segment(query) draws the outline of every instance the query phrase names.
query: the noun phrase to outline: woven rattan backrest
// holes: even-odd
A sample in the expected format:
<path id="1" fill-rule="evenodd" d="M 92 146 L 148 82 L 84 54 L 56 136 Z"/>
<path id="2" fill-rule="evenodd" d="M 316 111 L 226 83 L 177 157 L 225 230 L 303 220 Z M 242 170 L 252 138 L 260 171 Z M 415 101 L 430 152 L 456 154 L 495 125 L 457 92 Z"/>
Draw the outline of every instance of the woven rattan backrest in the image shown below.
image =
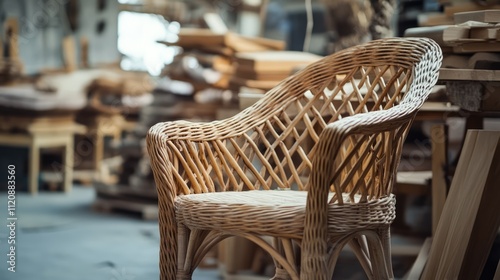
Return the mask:
<path id="1" fill-rule="evenodd" d="M 236 190 L 267 189 L 279 188 L 284 189 L 306 190 L 316 144 L 323 129 L 330 123 L 349 116 L 396 107 L 404 108 L 402 112 L 413 116 L 424 101 L 435 80 L 436 66 L 425 60 L 433 58 L 427 53 L 437 48 L 432 41 L 423 39 L 384 39 L 343 51 L 324 58 L 285 80 L 268 92 L 263 99 L 229 119 L 202 124 L 179 121 L 151 128 L 165 135 L 168 162 L 160 168 L 171 177 L 166 181 L 175 186 L 167 186 L 178 194 Z M 339 153 L 332 160 L 336 161 L 332 190 L 363 194 L 363 200 L 388 194 L 391 190 L 402 144 L 412 117 L 397 129 L 377 134 L 373 136 L 355 135 L 346 139 Z M 425 73 L 434 73 L 427 77 Z"/>

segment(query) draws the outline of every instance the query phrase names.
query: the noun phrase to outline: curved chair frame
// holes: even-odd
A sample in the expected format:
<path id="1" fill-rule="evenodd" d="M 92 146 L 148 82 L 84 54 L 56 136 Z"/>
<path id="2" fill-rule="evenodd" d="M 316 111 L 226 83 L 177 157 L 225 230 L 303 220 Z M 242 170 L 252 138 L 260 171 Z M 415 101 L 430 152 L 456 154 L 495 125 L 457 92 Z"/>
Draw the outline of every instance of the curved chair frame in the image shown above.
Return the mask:
<path id="1" fill-rule="evenodd" d="M 283 81 L 252 106 L 225 120 L 202 123 L 179 121 L 160 123 L 151 128 L 147 136 L 147 145 L 159 197 L 159 218 L 161 239 L 160 256 L 161 279 L 190 279 L 193 271 L 210 248 L 226 237 L 237 235 L 251 240 L 270 253 L 276 264 L 276 279 L 331 279 L 338 255 L 346 243 L 352 248 L 370 279 L 393 278 L 391 263 L 389 227 L 395 216 L 395 201 L 392 190 L 403 143 L 413 119 L 437 80 L 442 57 L 440 47 L 428 38 L 392 38 L 378 40 L 344 50 L 323 58 Z M 272 236 L 275 242 L 269 245 L 261 236 Z"/>

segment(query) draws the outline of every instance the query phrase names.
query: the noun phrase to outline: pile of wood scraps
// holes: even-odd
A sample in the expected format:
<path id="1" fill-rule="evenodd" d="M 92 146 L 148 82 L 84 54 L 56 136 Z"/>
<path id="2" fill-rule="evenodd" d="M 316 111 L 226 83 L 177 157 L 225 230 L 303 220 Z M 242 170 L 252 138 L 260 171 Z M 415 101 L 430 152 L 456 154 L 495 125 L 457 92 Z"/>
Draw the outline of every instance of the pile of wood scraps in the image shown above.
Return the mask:
<path id="1" fill-rule="evenodd" d="M 242 53 L 235 55 L 235 64 L 236 71 L 231 79 L 231 83 L 238 87 L 245 86 L 245 87 L 254 88 L 265 90 L 271 89 L 284 79 L 309 64 L 321 58 L 321 56 L 305 52 L 291 51 L 264 51 L 262 52 Z"/>
<path id="2" fill-rule="evenodd" d="M 139 214 L 142 219 L 149 220 L 156 220 L 158 217 L 157 195 L 154 189 L 150 190 L 146 189 L 147 190 L 134 189 L 127 186 L 113 185 L 108 185 L 97 183 L 95 186 L 97 196 L 92 206 L 95 211 L 104 212 L 123 212 Z"/>
<path id="3" fill-rule="evenodd" d="M 458 13 L 455 16 L 456 25 L 450 26 L 443 30 L 443 43 L 452 49 L 452 53 L 445 53 L 442 68 L 440 72 L 440 80 L 446 81 L 447 94 L 450 100 L 465 110 L 479 112 L 497 111 L 500 107 L 500 10 L 486 10 L 481 11 Z"/>
<path id="4" fill-rule="evenodd" d="M 119 71 L 112 71 L 112 72 L 95 78 L 87 85 L 86 89 L 88 102 L 85 110 L 89 110 L 93 112 L 110 114 L 123 113 L 127 114 L 140 108 L 149 105 L 153 100 L 151 92 L 154 87 L 153 83 L 150 77 L 143 74 Z"/>
<path id="5" fill-rule="evenodd" d="M 500 10 L 484 10 L 486 11 L 460 13 L 455 15 L 455 20 L 456 24 L 448 27 L 443 30 L 443 40 L 444 44 L 452 48 L 454 53 L 465 53 L 488 52 L 500 52 Z"/>
<path id="6" fill-rule="evenodd" d="M 442 6 L 443 12 L 435 13 L 428 13 L 420 14 L 418 18 L 419 26 L 426 27 L 442 25 L 451 25 L 456 24 L 455 15 L 461 13 L 486 10 L 500 9 L 500 3 L 497 1 L 474 1 L 452 0 L 438 0 Z"/>
<path id="7" fill-rule="evenodd" d="M 194 87 L 195 95 L 202 90 L 209 88 L 213 88 L 221 90 L 233 89 L 231 81 L 235 72 L 235 64 L 236 56 L 241 53 L 253 52 L 276 51 L 282 51 L 285 47 L 284 41 L 255 37 L 249 37 L 240 35 L 230 32 L 215 32 L 209 29 L 197 28 L 181 28 L 178 41 L 174 43 L 162 42 L 161 43 L 178 46 L 182 48 L 183 52 L 176 56 L 173 63 L 167 67 L 164 74 L 172 79 L 191 83 Z"/>
<path id="8" fill-rule="evenodd" d="M 0 85 L 5 84 L 13 83 L 20 78 L 23 72 L 23 65 L 19 57 L 18 37 L 19 31 L 19 26 L 16 18 L 7 18 L 4 24 L 5 33 L 0 35 Z"/>
<path id="9" fill-rule="evenodd" d="M 157 219 L 157 197 L 154 179 L 152 174 L 148 155 L 146 149 L 145 140 L 148 129 L 159 122 L 170 121 L 179 119 L 197 121 L 208 121 L 216 119 L 216 113 L 221 104 L 217 102 L 198 100 L 191 94 L 192 86 L 185 82 L 169 80 L 163 80 L 161 87 L 157 87 L 153 92 L 154 101 L 140 110 L 138 116 L 138 122 L 132 132 L 117 142 L 112 143 L 111 147 L 112 153 L 118 155 L 121 159 L 117 169 L 111 168 L 112 162 L 102 161 L 101 170 L 109 169 L 117 179 L 115 182 L 102 180 L 95 182 L 97 197 L 93 209 L 108 212 L 117 212 L 122 211 L 139 213 L 143 219 Z"/>

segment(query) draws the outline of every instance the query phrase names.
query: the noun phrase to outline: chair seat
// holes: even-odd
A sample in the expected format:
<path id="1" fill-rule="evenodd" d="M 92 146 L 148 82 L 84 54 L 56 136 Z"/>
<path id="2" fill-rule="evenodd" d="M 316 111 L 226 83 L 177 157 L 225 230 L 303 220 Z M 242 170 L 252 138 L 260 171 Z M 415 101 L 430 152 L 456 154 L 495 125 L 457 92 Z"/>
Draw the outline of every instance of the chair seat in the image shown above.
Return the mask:
<path id="1" fill-rule="evenodd" d="M 256 191 L 224 192 L 183 195 L 176 197 L 175 204 L 177 221 L 191 228 L 207 230 L 217 230 L 232 233 L 242 232 L 301 239 L 303 234 L 307 194 L 305 191 L 257 190 Z M 389 225 L 395 219 L 395 200 L 394 195 L 371 200 L 365 203 L 348 203 L 348 196 L 344 195 L 345 204 L 341 206 L 337 203 L 329 204 L 329 214 L 328 230 L 331 237 L 365 229 L 371 229 Z M 359 197 L 354 197 L 357 202 Z M 333 192 L 329 197 L 333 196 Z"/>

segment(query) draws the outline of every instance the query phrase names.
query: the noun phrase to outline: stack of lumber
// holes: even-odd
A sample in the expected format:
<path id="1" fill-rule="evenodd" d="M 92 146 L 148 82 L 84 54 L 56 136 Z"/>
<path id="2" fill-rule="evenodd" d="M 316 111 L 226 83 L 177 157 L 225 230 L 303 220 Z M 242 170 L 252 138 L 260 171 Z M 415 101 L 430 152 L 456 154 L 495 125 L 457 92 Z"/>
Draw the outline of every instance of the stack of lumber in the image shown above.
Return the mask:
<path id="1" fill-rule="evenodd" d="M 425 26 L 425 27 L 441 25 L 451 25 L 457 22 L 454 20 L 455 14 L 476 11 L 496 9 L 500 9 L 500 3 L 497 1 L 481 1 L 459 0 L 440 0 L 440 5 L 441 3 L 443 12 L 441 13 L 427 13 L 419 15 L 419 26 Z"/>
<path id="2" fill-rule="evenodd" d="M 489 52 L 500 52 L 500 9 L 496 10 L 488 10 L 472 12 L 456 13 L 454 19 L 456 24 L 450 26 L 443 30 L 443 40 L 446 45 L 452 47 L 454 53 L 466 53 Z"/>
<path id="3" fill-rule="evenodd" d="M 443 52 L 443 61 L 440 73 L 440 81 L 446 81 L 446 89 L 449 100 L 456 104 L 460 104 L 461 108 L 471 111 L 494 111 L 500 108 L 500 9 L 455 13 L 454 18 L 454 24 L 429 27 L 412 28 L 405 31 L 405 36 L 430 37 L 441 45 Z"/>
<path id="4" fill-rule="evenodd" d="M 165 42 L 159 42 L 171 45 L 175 45 L 180 47 L 184 50 L 175 58 L 173 63 L 167 68 L 164 74 L 173 79 L 192 83 L 196 91 L 211 87 L 221 89 L 228 89 L 230 79 L 234 71 L 233 63 L 235 55 L 242 52 L 276 51 L 285 49 L 285 42 L 283 41 L 253 37 L 248 37 L 229 32 L 220 33 L 201 28 L 182 28 L 178 35 L 178 41 L 173 43 Z"/>
<path id="5" fill-rule="evenodd" d="M 153 175 L 151 169 L 147 152 L 145 138 L 149 128 L 159 122 L 171 121 L 181 119 L 195 121 L 210 121 L 215 119 L 217 110 L 224 105 L 217 101 L 196 99 L 192 93 L 193 87 L 185 82 L 171 80 L 160 85 L 153 91 L 153 102 L 139 111 L 138 122 L 134 130 L 120 141 L 114 145 L 112 153 L 121 156 L 120 168 L 116 172 L 117 182 L 110 182 L 100 181 L 95 184 L 97 197 L 93 206 L 95 210 L 104 211 L 124 211 L 137 213 L 144 219 L 157 219 L 157 197 Z"/>
<path id="6" fill-rule="evenodd" d="M 231 79 L 231 83 L 238 87 L 242 86 L 266 90 L 270 89 L 289 76 L 294 72 L 321 58 L 321 56 L 305 52 L 291 51 L 263 51 L 265 52 L 240 53 L 235 56 L 235 73 Z"/>
<path id="7" fill-rule="evenodd" d="M 416 36 L 432 38 L 441 46 L 445 55 L 450 53 L 461 54 L 471 54 L 479 52 L 500 52 L 500 7 L 496 10 L 487 10 L 458 13 L 454 15 L 454 22 L 450 24 L 440 25 L 429 27 L 418 27 L 405 30 L 405 37 L 411 37 Z"/>
<path id="8" fill-rule="evenodd" d="M 455 24 L 449 25 L 442 25 L 430 27 L 420 27 L 407 29 L 404 36 L 411 37 L 428 37 L 434 39 L 441 47 L 444 53 L 443 68 L 480 69 L 498 70 L 500 61 L 500 9 L 498 10 L 488 10 L 459 13 L 455 14 Z"/>
<path id="9" fill-rule="evenodd" d="M 22 76 L 23 70 L 23 65 L 19 57 L 18 39 L 19 33 L 19 28 L 18 24 L 17 19 L 13 18 L 7 18 L 3 25 L 5 31 L 4 35 L 0 33 L 0 85 L 10 84 L 14 82 Z"/>

